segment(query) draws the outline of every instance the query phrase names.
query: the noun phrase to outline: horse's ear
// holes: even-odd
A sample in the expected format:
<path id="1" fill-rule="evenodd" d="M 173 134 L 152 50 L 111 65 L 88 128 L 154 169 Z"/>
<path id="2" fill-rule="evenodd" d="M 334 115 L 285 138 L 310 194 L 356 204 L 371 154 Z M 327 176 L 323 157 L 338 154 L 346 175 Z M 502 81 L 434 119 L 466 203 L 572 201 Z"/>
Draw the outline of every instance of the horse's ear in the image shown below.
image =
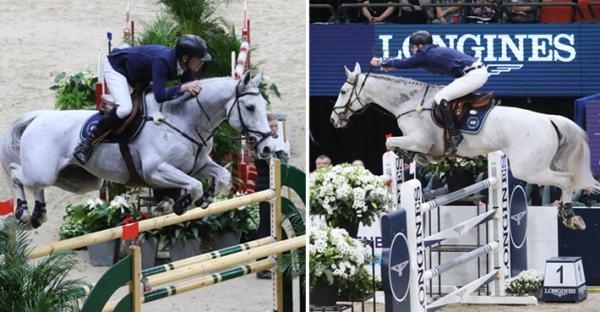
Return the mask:
<path id="1" fill-rule="evenodd" d="M 259 72 L 258 74 L 251 79 L 251 84 L 256 87 L 258 87 L 260 84 L 262 80 L 262 72 Z"/>
<path id="2" fill-rule="evenodd" d="M 351 73 L 349 69 L 344 65 L 345 73 L 348 79 L 350 77 Z"/>
<path id="3" fill-rule="evenodd" d="M 246 72 L 243 77 L 242 79 L 243 83 L 244 87 L 245 86 L 250 82 L 251 78 L 250 72 Z"/>
<path id="4" fill-rule="evenodd" d="M 361 73 L 361 68 L 359 63 L 357 62 L 356 62 L 354 70 L 354 73 L 359 74 L 357 73 Z"/>

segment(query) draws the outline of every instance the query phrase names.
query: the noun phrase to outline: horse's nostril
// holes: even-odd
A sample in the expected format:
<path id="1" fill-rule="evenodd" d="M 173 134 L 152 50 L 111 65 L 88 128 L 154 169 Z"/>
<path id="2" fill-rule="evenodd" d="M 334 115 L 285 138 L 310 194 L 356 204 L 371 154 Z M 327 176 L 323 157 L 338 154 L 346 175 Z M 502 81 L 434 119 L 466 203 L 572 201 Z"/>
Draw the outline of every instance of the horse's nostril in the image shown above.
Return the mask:
<path id="1" fill-rule="evenodd" d="M 265 148 L 264 146 L 263 153 L 263 154 L 268 155 L 272 153 L 270 152 L 272 152 L 270 147 L 266 146 Z"/>

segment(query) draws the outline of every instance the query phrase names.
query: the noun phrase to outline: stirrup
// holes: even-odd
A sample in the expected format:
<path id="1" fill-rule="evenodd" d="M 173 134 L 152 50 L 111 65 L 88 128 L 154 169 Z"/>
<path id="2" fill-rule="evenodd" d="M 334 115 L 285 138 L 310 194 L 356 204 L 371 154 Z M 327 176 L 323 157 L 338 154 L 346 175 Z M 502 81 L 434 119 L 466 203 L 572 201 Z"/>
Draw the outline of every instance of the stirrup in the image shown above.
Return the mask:
<path id="1" fill-rule="evenodd" d="M 79 144 L 76 148 L 73 154 L 74 158 L 75 158 L 83 165 L 85 165 L 88 161 L 91 156 L 93 149 L 93 148 L 92 144 L 86 141 L 83 141 L 79 143 Z"/>
<path id="2" fill-rule="evenodd" d="M 461 142 L 462 142 L 463 138 L 462 134 L 459 133 L 455 135 L 450 137 L 447 142 L 448 146 L 444 156 L 448 156 L 455 153 L 457 149 Z"/>

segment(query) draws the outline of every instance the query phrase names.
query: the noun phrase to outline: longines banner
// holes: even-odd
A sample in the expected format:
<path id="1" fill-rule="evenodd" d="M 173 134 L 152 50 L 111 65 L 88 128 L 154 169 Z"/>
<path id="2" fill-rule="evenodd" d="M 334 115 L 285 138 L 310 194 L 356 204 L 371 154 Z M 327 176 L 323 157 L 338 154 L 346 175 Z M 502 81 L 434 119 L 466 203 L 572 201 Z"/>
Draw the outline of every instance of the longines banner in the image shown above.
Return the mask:
<path id="1" fill-rule="evenodd" d="M 481 59 L 488 67 L 491 76 L 482 91 L 495 91 L 497 95 L 508 96 L 584 96 L 600 92 L 600 24 L 531 24 L 525 25 L 503 24 L 413 25 L 379 25 L 375 26 L 362 24 L 310 25 L 310 96 L 336 96 L 345 79 L 343 66 L 353 69 L 355 63 L 359 62 L 364 73 L 369 67 L 368 63 L 375 50 L 376 56 L 405 58 L 411 55 L 408 40 L 410 34 L 418 29 L 425 29 L 433 33 L 434 43 L 442 46 L 454 48 Z M 448 84 L 452 77 L 432 74 L 422 69 L 395 69 L 391 74 L 436 84 Z"/>

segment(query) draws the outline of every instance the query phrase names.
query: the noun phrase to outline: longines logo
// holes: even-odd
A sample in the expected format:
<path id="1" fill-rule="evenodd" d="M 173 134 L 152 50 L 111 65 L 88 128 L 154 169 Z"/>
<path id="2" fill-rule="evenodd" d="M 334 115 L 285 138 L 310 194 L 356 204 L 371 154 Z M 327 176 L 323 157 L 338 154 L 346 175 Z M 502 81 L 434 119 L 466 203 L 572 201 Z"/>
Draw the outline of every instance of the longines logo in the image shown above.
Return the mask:
<path id="1" fill-rule="evenodd" d="M 518 213 L 512 216 L 511 215 L 511 219 L 515 221 L 517 224 L 517 226 L 520 226 L 521 222 L 521 221 L 525 215 L 526 215 L 527 211 L 522 211 Z"/>
<path id="2" fill-rule="evenodd" d="M 393 266 L 391 269 L 391 270 L 396 272 L 398 273 L 398 277 L 402 277 L 403 276 L 403 272 L 407 265 L 408 265 L 409 261 L 407 260 L 405 261 Z"/>
<path id="3" fill-rule="evenodd" d="M 532 34 L 449 34 L 441 35 L 433 34 L 434 43 L 442 47 L 453 48 L 480 59 L 487 65 L 490 75 L 498 75 L 521 69 L 529 62 L 554 62 L 569 63 L 576 59 L 577 53 L 575 46 L 575 35 L 570 33 L 546 34 L 548 33 Z M 390 46 L 393 42 L 397 41 L 399 37 L 392 34 L 380 34 L 378 40 L 382 49 L 384 58 L 396 57 L 405 58 L 410 56 L 409 36 L 399 38 L 402 40 L 401 48 L 397 51 L 391 51 Z"/>

